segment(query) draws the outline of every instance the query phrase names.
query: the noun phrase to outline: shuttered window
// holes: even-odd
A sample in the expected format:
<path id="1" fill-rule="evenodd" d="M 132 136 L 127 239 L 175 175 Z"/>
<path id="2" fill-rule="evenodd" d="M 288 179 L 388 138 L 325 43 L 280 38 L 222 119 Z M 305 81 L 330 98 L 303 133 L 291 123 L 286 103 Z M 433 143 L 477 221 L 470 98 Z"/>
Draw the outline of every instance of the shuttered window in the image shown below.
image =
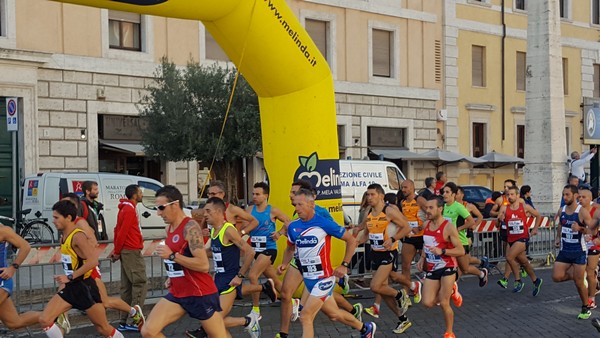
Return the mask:
<path id="1" fill-rule="evenodd" d="M 486 87 L 485 60 L 485 47 L 473 45 L 472 48 L 472 86 L 481 87 Z"/>
<path id="2" fill-rule="evenodd" d="M 392 41 L 393 33 L 390 31 L 381 30 L 377 29 L 373 29 L 372 34 L 372 62 L 373 76 L 384 77 L 392 77 Z"/>
<path id="3" fill-rule="evenodd" d="M 517 90 L 524 91 L 526 90 L 526 53 L 522 52 L 517 52 L 516 55 L 516 86 Z"/>
<path id="4" fill-rule="evenodd" d="M 568 60 L 567 58 L 563 58 L 562 60 L 563 74 L 563 81 L 564 91 L 564 95 L 568 95 L 569 91 L 568 80 Z"/>
<path id="5" fill-rule="evenodd" d="M 320 20 L 306 19 L 305 22 L 305 28 L 308 33 L 325 59 L 329 62 L 328 53 L 328 40 L 329 22 Z"/>
<path id="6" fill-rule="evenodd" d="M 220 46 L 213 37 L 208 30 L 205 30 L 205 55 L 206 59 L 212 60 L 225 61 L 229 61 L 229 58 Z"/>
<path id="7" fill-rule="evenodd" d="M 486 145 L 486 134 L 485 136 L 486 124 L 484 123 L 473 123 L 472 127 L 472 132 L 473 148 L 472 152 L 474 157 L 478 157 L 482 156 L 486 154 L 485 143 Z"/>
<path id="8" fill-rule="evenodd" d="M 600 64 L 595 64 L 593 65 L 594 69 L 594 73 L 593 77 L 594 89 L 593 96 L 596 98 L 600 97 Z"/>

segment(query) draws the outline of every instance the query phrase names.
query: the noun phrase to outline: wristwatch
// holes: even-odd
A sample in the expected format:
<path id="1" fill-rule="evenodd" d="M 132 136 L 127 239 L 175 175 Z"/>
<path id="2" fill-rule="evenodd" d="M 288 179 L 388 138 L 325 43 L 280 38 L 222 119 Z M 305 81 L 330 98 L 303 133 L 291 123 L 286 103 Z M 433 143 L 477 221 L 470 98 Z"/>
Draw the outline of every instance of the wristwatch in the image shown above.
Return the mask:
<path id="1" fill-rule="evenodd" d="M 170 261 L 174 261 L 176 257 L 176 253 L 171 253 L 168 258 Z"/>
<path id="2" fill-rule="evenodd" d="M 73 279 L 73 275 L 72 274 L 68 274 L 67 277 L 69 281 L 72 281 Z"/>
<path id="3" fill-rule="evenodd" d="M 446 250 L 444 247 L 441 251 L 441 255 L 446 255 Z"/>
<path id="4" fill-rule="evenodd" d="M 14 269 L 18 270 L 16 269 L 19 269 L 20 265 L 17 263 L 12 263 L 11 265 Z"/>
<path id="5" fill-rule="evenodd" d="M 347 268 L 349 268 L 349 263 L 344 261 L 340 264 L 343 266 Z"/>
<path id="6" fill-rule="evenodd" d="M 246 235 L 246 232 L 243 228 L 240 232 L 242 236 Z"/>
<path id="7" fill-rule="evenodd" d="M 245 277 L 243 274 L 239 273 L 237 275 L 238 278 L 242 279 L 246 278 Z"/>

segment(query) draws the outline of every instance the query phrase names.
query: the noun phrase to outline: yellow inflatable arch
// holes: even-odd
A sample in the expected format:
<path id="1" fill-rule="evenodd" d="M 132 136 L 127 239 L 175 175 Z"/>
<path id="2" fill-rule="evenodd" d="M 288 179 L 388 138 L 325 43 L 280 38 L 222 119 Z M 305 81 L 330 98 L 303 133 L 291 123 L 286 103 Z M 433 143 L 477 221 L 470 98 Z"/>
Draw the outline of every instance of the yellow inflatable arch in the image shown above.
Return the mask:
<path id="1" fill-rule="evenodd" d="M 288 196 L 291 183 L 298 178 L 310 179 L 319 192 L 319 204 L 329 209 L 336 220 L 342 225 L 341 192 L 339 180 L 338 142 L 333 81 L 328 64 L 284 0 L 97 0 L 56 0 L 62 2 L 153 15 L 201 21 L 248 81 L 259 97 L 264 159 L 271 186 L 271 203 L 291 215 L 292 209 Z M 343 248 L 337 245 L 332 252 L 332 262 L 335 266 L 342 260 Z M 281 249 L 286 243 L 281 239 L 278 244 Z"/>

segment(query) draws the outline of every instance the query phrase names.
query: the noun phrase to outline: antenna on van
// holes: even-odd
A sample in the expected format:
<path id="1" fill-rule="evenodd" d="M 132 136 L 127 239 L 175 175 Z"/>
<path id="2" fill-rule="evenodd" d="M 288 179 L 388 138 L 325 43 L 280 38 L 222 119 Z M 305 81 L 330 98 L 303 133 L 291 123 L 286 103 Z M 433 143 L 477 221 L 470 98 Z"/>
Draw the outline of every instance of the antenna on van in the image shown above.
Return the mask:
<path id="1" fill-rule="evenodd" d="M 383 154 L 379 154 L 378 157 L 380 161 L 383 161 L 384 159 L 384 155 Z"/>

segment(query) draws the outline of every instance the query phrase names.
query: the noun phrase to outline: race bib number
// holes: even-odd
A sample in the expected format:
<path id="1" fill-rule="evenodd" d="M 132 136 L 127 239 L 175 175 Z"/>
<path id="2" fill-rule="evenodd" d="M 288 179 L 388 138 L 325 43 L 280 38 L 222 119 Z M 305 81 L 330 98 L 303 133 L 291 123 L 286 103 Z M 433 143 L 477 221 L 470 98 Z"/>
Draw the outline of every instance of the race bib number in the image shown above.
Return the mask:
<path id="1" fill-rule="evenodd" d="M 369 233 L 369 238 L 371 245 L 371 249 L 376 250 L 383 250 L 384 248 L 383 244 L 384 242 L 384 237 L 383 233 Z"/>
<path id="2" fill-rule="evenodd" d="M 66 254 L 62 254 L 61 260 L 63 267 L 63 268 L 65 275 L 72 275 L 74 270 L 73 269 L 72 257 L 71 256 Z"/>
<path id="3" fill-rule="evenodd" d="M 164 262 L 167 275 L 170 278 L 179 278 L 185 276 L 185 273 L 182 266 L 179 264 L 173 261 L 166 259 L 165 258 Z"/>
<path id="4" fill-rule="evenodd" d="M 450 217 L 442 217 L 449 222 L 449 223 L 454 224 L 453 219 Z"/>
<path id="5" fill-rule="evenodd" d="M 251 242 L 253 249 L 254 247 L 255 252 L 261 252 L 265 250 L 266 250 L 267 237 L 265 236 L 252 236 L 251 238 Z"/>
<path id="6" fill-rule="evenodd" d="M 222 259 L 222 254 L 220 253 L 214 253 L 213 251 L 213 258 L 215 265 L 215 272 L 220 273 L 224 273 L 225 271 Z"/>
<path id="7" fill-rule="evenodd" d="M 414 228 L 418 228 L 419 226 L 419 225 L 418 221 L 409 221 L 408 223 L 410 227 L 414 229 Z"/>
<path id="8" fill-rule="evenodd" d="M 322 264 L 321 259 L 318 255 L 314 257 L 306 258 L 301 258 L 300 260 L 302 268 L 303 277 L 309 279 L 316 279 L 324 275 L 323 267 Z"/>
<path id="9" fill-rule="evenodd" d="M 514 235 L 523 234 L 524 232 L 524 226 L 522 221 L 520 220 L 510 220 L 512 221 L 508 221 L 508 223 L 509 233 Z"/>
<path id="10" fill-rule="evenodd" d="M 562 227 L 562 234 L 561 238 L 563 242 L 568 243 L 578 243 L 579 241 L 579 234 L 572 231 L 572 229 L 568 227 Z"/>

